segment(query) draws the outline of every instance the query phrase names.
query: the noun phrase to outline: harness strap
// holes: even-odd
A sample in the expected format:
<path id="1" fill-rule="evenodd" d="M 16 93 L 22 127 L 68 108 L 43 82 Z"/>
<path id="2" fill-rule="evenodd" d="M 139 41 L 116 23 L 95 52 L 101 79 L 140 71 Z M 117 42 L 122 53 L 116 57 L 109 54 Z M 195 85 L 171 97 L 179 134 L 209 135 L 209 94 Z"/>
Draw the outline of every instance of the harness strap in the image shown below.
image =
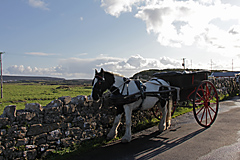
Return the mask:
<path id="1" fill-rule="evenodd" d="M 144 86 L 140 80 L 136 80 L 134 81 L 140 92 L 142 100 L 143 99 L 147 98 L 146 97 L 144 90 L 145 91 L 146 90 L 146 86 Z"/>
<path id="2" fill-rule="evenodd" d="M 141 103 L 137 109 L 138 110 L 140 110 L 142 107 L 142 105 L 146 97 L 146 95 L 144 91 L 146 90 L 146 86 L 144 86 L 140 80 L 136 80 L 134 81 L 140 92 L 140 95 L 142 96 L 140 96 L 142 100 Z"/>
<path id="3" fill-rule="evenodd" d="M 157 79 L 153 78 L 152 80 L 158 81 L 157 82 L 161 85 L 163 84 Z"/>
<path id="4" fill-rule="evenodd" d="M 126 84 L 127 86 L 127 95 L 129 95 L 128 84 L 130 83 L 130 79 L 125 77 L 123 77 L 123 81 L 124 81 L 123 87 L 121 93 L 122 96 L 125 86 Z"/>

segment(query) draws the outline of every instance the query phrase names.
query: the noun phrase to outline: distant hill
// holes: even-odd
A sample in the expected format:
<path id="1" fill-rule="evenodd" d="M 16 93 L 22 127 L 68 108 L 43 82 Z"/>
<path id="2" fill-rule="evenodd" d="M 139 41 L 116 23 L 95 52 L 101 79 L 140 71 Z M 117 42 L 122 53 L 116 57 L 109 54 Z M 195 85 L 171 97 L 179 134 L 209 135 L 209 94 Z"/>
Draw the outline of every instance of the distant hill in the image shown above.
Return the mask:
<path id="1" fill-rule="evenodd" d="M 30 76 L 9 76 L 3 75 L 3 82 L 6 83 L 40 83 L 46 85 L 56 85 L 54 84 L 63 85 L 91 85 L 92 81 L 91 79 L 79 79 L 67 80 L 63 78 L 49 77 Z"/>
<path id="2" fill-rule="evenodd" d="M 3 81 L 23 81 L 21 80 L 30 81 L 61 81 L 66 79 L 63 78 L 47 77 L 29 76 L 9 76 L 3 75 Z"/>

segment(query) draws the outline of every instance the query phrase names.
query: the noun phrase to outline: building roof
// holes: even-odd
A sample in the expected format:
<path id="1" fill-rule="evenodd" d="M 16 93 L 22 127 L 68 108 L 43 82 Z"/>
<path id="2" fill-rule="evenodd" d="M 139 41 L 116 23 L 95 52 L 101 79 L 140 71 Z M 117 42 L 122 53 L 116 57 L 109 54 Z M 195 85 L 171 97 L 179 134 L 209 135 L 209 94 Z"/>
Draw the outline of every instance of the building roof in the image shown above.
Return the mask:
<path id="1" fill-rule="evenodd" d="M 214 72 L 210 75 L 213 77 L 235 77 L 235 75 L 240 73 L 240 72 Z"/>

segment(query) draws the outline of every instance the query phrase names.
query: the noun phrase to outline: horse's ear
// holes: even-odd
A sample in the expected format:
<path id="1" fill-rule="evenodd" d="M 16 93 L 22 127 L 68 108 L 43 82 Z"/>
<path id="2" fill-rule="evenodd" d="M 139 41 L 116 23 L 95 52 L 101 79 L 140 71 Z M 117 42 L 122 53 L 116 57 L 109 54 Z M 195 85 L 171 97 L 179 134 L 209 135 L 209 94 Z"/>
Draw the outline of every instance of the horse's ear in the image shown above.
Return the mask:
<path id="1" fill-rule="evenodd" d="M 100 72 L 104 72 L 103 68 L 102 67 Z"/>
<path id="2" fill-rule="evenodd" d="M 95 74 L 97 74 L 98 73 L 96 68 L 95 70 Z"/>

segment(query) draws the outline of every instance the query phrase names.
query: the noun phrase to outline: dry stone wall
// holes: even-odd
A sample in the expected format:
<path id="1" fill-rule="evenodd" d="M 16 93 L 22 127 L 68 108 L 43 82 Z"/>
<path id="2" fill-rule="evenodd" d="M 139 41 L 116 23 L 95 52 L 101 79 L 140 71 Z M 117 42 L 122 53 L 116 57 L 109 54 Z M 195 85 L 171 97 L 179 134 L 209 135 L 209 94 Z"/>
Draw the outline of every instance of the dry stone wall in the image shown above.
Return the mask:
<path id="1" fill-rule="evenodd" d="M 65 96 L 54 100 L 45 106 L 35 103 L 26 104 L 25 109 L 21 110 L 17 110 L 15 105 L 6 106 L 3 113 L 0 117 L 0 159 L 33 159 L 45 157 L 53 151 L 68 147 L 75 145 L 80 145 L 83 141 L 94 138 L 106 136 L 110 129 L 116 113 L 116 108 L 112 106 L 109 107 L 107 100 L 103 104 L 90 102 L 87 96 L 81 96 L 73 97 Z M 152 114 L 148 111 L 143 112 L 136 112 L 133 116 L 133 128 L 139 122 L 146 117 L 151 118 Z"/>
<path id="2" fill-rule="evenodd" d="M 239 85 L 240 84 L 236 83 L 236 79 L 232 78 L 220 78 L 216 79 L 211 79 L 211 82 L 215 85 L 219 96 L 226 96 L 224 97 L 228 96 L 232 97 L 238 94 L 239 94 L 240 90 L 239 89 Z"/>

